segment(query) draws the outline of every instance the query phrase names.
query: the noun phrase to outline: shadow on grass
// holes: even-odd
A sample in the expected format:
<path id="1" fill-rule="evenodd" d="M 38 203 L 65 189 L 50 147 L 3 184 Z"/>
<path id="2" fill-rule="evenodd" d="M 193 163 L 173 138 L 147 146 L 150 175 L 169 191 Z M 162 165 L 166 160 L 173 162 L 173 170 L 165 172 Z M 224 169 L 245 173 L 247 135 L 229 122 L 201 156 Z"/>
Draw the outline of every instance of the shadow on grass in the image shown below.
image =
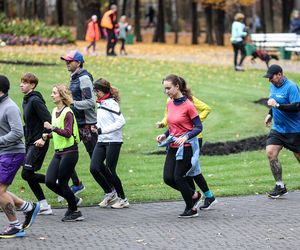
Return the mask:
<path id="1" fill-rule="evenodd" d="M 18 65 L 35 66 L 54 66 L 57 64 L 55 63 L 47 63 L 41 62 L 25 61 L 18 61 L 20 60 L 14 61 L 0 60 L 0 64 L 7 64 Z"/>

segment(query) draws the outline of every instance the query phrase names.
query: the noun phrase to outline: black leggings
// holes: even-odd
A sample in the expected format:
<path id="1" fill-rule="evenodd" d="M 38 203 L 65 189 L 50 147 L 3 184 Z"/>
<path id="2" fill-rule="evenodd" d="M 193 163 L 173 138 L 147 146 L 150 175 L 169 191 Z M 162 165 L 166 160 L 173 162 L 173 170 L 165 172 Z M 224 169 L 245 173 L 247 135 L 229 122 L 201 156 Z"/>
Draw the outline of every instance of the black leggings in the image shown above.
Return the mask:
<path id="1" fill-rule="evenodd" d="M 67 200 L 68 206 L 71 211 L 77 211 L 77 206 L 75 196 L 69 187 L 68 182 L 75 167 L 78 160 L 78 152 L 72 152 L 66 153 L 59 155 L 55 153 L 49 166 L 46 175 L 46 186 L 57 194 L 63 197 Z M 58 184 L 57 182 L 58 179 Z"/>
<path id="2" fill-rule="evenodd" d="M 83 143 L 88 154 L 89 154 L 90 158 L 92 158 L 93 151 L 97 142 L 98 138 L 98 134 L 97 133 L 93 133 L 90 128 L 79 128 L 80 139 Z M 77 186 L 80 185 L 80 181 L 76 171 L 75 172 L 75 168 L 71 176 L 71 177 L 73 184 Z"/>
<path id="3" fill-rule="evenodd" d="M 125 197 L 121 181 L 117 175 L 116 168 L 122 143 L 104 143 L 98 142 L 95 147 L 92 158 L 90 167 L 90 171 L 97 183 L 101 186 L 105 193 L 110 193 L 112 190 L 114 187 L 117 193 L 120 198 L 124 199 Z"/>
<path id="4" fill-rule="evenodd" d="M 114 50 L 117 40 L 114 30 L 115 29 L 106 29 L 107 33 L 107 52 L 108 56 L 110 54 L 114 54 L 115 52 Z"/>
<path id="5" fill-rule="evenodd" d="M 94 39 L 87 47 L 88 50 L 91 46 L 93 48 L 93 52 L 95 52 L 96 48 L 96 40 Z"/>
<path id="6" fill-rule="evenodd" d="M 125 54 L 126 53 L 125 46 L 126 40 L 123 38 L 118 39 L 120 40 L 121 44 L 120 52 L 122 53 L 123 50 Z"/>
<path id="7" fill-rule="evenodd" d="M 28 182 L 29 187 L 30 187 L 38 201 L 44 200 L 45 196 L 41 186 L 40 183 L 45 183 L 45 176 L 44 174 L 36 173 L 36 171 L 40 170 L 43 164 L 44 159 L 46 154 L 49 147 L 49 141 L 47 141 L 44 146 L 45 147 L 37 147 L 34 145 L 29 145 L 26 149 L 26 157 L 24 162 L 24 166 L 22 170 L 22 174 L 21 174 L 23 179 Z"/>
<path id="8" fill-rule="evenodd" d="M 245 44 L 243 42 L 239 42 L 237 43 L 232 43 L 232 44 L 234 51 L 234 64 L 235 68 L 237 66 L 241 66 L 246 56 Z M 239 50 L 241 52 L 241 56 L 239 64 L 237 62 L 238 54 Z"/>
<path id="9" fill-rule="evenodd" d="M 181 192 L 181 194 L 186 204 L 186 209 L 191 209 L 193 206 L 192 196 L 194 192 L 193 191 L 190 186 L 191 177 L 183 177 L 191 167 L 192 147 L 184 147 L 183 160 L 176 160 L 176 155 L 177 149 L 169 147 L 166 158 L 164 168 L 163 177 L 166 184 L 175 189 Z"/>

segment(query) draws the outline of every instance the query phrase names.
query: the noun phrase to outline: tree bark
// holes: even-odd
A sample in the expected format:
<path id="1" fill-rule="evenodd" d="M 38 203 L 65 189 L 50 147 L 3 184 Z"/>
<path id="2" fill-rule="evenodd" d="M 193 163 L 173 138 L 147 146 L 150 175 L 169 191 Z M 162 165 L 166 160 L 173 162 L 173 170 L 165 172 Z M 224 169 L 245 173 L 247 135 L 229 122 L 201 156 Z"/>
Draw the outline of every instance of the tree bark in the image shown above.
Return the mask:
<path id="1" fill-rule="evenodd" d="M 198 35 L 199 31 L 198 20 L 197 6 L 197 2 L 193 0 L 191 2 L 191 14 L 192 32 L 192 39 L 191 43 L 195 45 L 198 44 Z"/>
<path id="2" fill-rule="evenodd" d="M 101 4 L 100 1 L 94 0 L 76 0 L 77 6 L 77 40 L 83 40 L 85 39 L 86 25 L 86 21 L 94 14 L 98 16 L 98 21 L 101 18 L 100 13 Z"/>
<path id="3" fill-rule="evenodd" d="M 273 17 L 273 13 L 272 9 L 273 1 L 271 0 L 263 0 L 262 3 L 264 6 L 264 19 L 266 31 L 268 33 L 273 33 L 274 31 Z"/>
<path id="4" fill-rule="evenodd" d="M 165 43 L 165 30 L 164 13 L 164 1 L 162 0 L 158 0 L 158 18 L 156 26 L 155 33 L 153 37 L 153 42 L 156 42 Z"/>
<path id="5" fill-rule="evenodd" d="M 222 9 L 216 9 L 215 12 L 216 13 L 215 18 L 214 26 L 216 41 L 217 45 L 222 46 L 224 46 L 224 42 L 225 24 L 225 11 Z"/>
<path id="6" fill-rule="evenodd" d="M 134 21 L 135 25 L 134 32 L 136 37 L 136 41 L 138 42 L 142 42 L 141 28 L 140 21 L 141 16 L 140 11 L 140 0 L 135 0 L 134 13 L 135 11 L 135 19 Z"/>
<path id="7" fill-rule="evenodd" d="M 127 0 L 123 0 L 122 10 L 121 14 L 122 12 L 122 15 L 126 15 L 126 12 Z"/>
<path id="8" fill-rule="evenodd" d="M 64 15 L 63 2 L 62 0 L 57 0 L 56 3 L 57 20 L 58 25 L 62 26 L 64 21 L 64 17 L 63 19 Z"/>
<path id="9" fill-rule="evenodd" d="M 172 0 L 172 19 L 174 31 L 174 44 L 178 44 L 178 34 L 179 30 L 178 17 L 179 16 L 178 13 L 178 4 L 177 0 Z"/>
<path id="10" fill-rule="evenodd" d="M 210 45 L 214 43 L 213 36 L 213 31 L 212 33 L 213 28 L 212 21 L 212 6 L 210 5 L 206 5 L 204 9 L 206 22 L 206 39 L 205 43 L 211 44 Z"/>
<path id="11" fill-rule="evenodd" d="M 284 32 L 285 33 L 290 31 L 290 18 L 292 11 L 294 7 L 294 0 L 282 0 L 282 32 Z"/>

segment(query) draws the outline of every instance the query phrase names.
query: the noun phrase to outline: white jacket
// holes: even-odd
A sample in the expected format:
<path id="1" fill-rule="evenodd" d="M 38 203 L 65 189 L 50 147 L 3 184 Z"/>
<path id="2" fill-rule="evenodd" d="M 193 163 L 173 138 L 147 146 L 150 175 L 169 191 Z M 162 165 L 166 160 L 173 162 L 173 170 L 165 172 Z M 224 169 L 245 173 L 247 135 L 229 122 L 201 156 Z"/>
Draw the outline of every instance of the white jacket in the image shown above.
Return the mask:
<path id="1" fill-rule="evenodd" d="M 123 141 L 121 129 L 125 124 L 125 119 L 120 110 L 119 104 L 112 98 L 109 98 L 104 100 L 99 103 L 97 103 L 97 128 L 101 128 L 101 134 L 98 135 L 98 142 L 121 142 Z"/>

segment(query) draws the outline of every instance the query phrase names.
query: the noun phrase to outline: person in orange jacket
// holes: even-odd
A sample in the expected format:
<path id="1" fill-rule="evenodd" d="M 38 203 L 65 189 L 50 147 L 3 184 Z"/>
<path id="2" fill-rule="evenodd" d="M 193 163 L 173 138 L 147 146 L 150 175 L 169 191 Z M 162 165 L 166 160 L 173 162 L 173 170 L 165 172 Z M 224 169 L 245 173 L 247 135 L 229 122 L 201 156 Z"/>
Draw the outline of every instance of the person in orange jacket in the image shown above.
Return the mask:
<path id="1" fill-rule="evenodd" d="M 116 56 L 116 54 L 114 50 L 117 42 L 117 39 L 115 31 L 118 25 L 117 18 L 117 6 L 113 4 L 112 6 L 111 4 L 110 10 L 106 11 L 103 16 L 101 20 L 101 26 L 106 34 L 107 38 L 107 51 L 106 49 L 107 56 Z"/>
<path id="2" fill-rule="evenodd" d="M 89 48 L 93 46 L 93 50 L 92 55 L 96 55 L 96 40 L 97 42 L 100 38 L 100 33 L 96 15 L 93 15 L 87 22 L 87 28 L 85 40 L 90 42 L 90 44 L 85 48 L 87 55 L 89 52 Z"/>

